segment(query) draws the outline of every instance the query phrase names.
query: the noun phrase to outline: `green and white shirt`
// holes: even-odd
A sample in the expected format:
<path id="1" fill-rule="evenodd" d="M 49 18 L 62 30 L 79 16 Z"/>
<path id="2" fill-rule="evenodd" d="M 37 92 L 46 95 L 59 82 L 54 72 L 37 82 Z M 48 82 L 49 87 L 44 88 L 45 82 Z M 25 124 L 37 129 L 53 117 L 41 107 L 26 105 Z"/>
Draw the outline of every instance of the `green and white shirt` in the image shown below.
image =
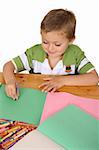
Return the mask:
<path id="1" fill-rule="evenodd" d="M 77 74 L 83 74 L 91 71 L 94 70 L 94 67 L 88 60 L 85 56 L 83 51 L 77 46 L 72 44 L 70 45 L 69 45 L 64 54 L 62 60 L 59 61 L 53 69 L 51 69 L 51 68 L 48 61 L 46 52 L 43 49 L 41 45 L 42 44 L 38 44 L 26 50 L 26 52 L 21 55 L 16 57 L 12 59 L 12 61 L 15 67 L 17 72 L 24 71 L 22 70 L 27 70 L 31 73 L 49 74 L 52 75 L 60 75 Z"/>

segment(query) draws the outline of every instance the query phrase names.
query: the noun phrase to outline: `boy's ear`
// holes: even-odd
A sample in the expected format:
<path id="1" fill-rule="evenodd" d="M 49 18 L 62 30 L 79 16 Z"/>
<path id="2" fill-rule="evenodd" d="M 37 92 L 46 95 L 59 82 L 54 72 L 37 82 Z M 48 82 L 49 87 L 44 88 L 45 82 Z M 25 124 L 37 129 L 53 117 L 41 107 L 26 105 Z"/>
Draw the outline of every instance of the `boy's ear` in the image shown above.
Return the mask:
<path id="1" fill-rule="evenodd" d="M 72 44 L 74 42 L 75 38 L 76 37 L 72 38 L 69 42 L 69 44 Z"/>

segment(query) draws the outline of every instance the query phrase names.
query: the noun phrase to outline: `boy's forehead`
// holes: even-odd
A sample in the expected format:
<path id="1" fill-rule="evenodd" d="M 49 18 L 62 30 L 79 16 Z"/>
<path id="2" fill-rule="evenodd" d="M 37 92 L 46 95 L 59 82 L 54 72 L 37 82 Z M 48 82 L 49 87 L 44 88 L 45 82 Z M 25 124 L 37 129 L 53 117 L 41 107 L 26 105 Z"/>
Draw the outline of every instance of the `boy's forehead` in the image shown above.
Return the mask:
<path id="1" fill-rule="evenodd" d="M 41 32 L 42 38 L 47 39 L 45 40 L 50 39 L 48 40 L 52 39 L 50 40 L 57 40 L 55 41 L 60 40 L 64 40 L 65 39 L 66 41 L 66 33 L 65 33 L 62 31 L 53 31 L 49 32 Z"/>

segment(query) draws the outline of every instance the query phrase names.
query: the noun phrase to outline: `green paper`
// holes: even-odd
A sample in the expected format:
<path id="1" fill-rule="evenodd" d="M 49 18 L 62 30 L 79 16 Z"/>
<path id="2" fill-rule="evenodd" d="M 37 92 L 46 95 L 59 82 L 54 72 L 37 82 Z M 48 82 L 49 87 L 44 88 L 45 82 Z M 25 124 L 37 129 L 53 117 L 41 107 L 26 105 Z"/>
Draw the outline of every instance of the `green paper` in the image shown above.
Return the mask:
<path id="1" fill-rule="evenodd" d="M 0 88 L 0 118 L 3 118 L 8 119 L 21 121 L 37 125 L 39 124 L 45 101 L 46 97 L 46 93 L 41 92 L 41 91 L 28 88 L 20 88 L 20 96 L 18 100 L 16 100 L 16 101 L 8 97 L 7 96 L 5 92 L 4 86 L 3 84 Z"/>
<path id="2" fill-rule="evenodd" d="M 38 128 L 38 130 L 49 137 L 53 140 L 58 144 L 62 145 L 65 149 L 72 150 L 99 150 L 99 131 L 98 133 L 99 127 L 99 121 L 90 115 L 86 113 L 81 109 L 73 105 L 69 105 L 69 106 L 56 113 L 52 116 L 45 120 Z"/>

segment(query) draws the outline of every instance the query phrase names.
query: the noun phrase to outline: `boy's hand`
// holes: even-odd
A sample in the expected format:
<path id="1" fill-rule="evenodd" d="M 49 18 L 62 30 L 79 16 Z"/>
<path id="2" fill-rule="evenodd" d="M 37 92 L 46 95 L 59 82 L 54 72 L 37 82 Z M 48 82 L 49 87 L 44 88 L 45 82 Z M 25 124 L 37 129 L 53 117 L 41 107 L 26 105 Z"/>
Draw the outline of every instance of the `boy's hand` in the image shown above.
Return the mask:
<path id="1" fill-rule="evenodd" d="M 7 96 L 12 98 L 13 100 L 17 100 L 19 95 L 19 90 L 17 88 L 17 84 L 14 82 L 10 83 L 9 83 L 5 85 L 5 89 Z"/>
<path id="2" fill-rule="evenodd" d="M 54 77 L 45 78 L 42 80 L 46 81 L 40 85 L 39 88 L 42 88 L 42 91 L 47 92 L 54 92 L 61 87 L 64 86 L 64 77 L 62 76 L 56 76 L 58 77 L 52 76 Z"/>

